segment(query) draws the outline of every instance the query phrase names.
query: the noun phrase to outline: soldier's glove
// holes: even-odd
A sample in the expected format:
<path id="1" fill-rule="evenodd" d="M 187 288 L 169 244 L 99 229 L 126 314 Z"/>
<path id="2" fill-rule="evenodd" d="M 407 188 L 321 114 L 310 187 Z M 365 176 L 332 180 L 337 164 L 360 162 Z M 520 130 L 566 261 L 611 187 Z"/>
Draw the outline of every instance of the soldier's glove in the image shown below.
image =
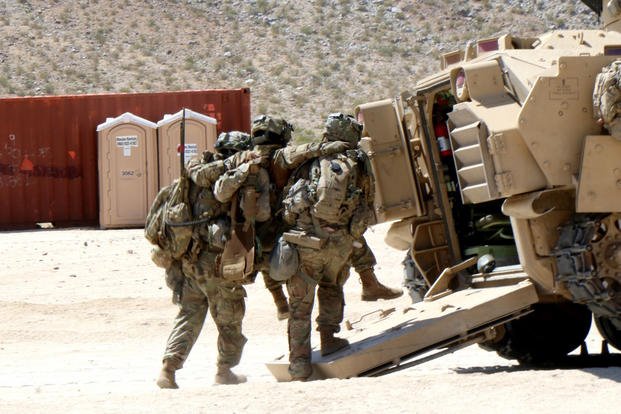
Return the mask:
<path id="1" fill-rule="evenodd" d="M 332 142 L 322 143 L 320 149 L 321 155 L 329 155 L 343 152 L 349 149 L 353 149 L 353 145 L 350 143 L 342 141 L 334 141 Z"/>

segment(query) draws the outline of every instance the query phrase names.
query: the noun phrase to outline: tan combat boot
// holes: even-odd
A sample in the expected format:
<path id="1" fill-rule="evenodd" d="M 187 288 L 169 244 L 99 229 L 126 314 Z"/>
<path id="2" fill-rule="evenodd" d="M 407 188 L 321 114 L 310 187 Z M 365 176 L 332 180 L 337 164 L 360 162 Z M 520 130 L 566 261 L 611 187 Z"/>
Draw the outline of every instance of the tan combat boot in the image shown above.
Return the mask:
<path id="1" fill-rule="evenodd" d="M 362 290 L 361 299 L 364 301 L 376 301 L 380 299 L 393 299 L 401 296 L 404 292 L 400 289 L 396 289 L 390 288 L 380 283 L 377 279 L 372 268 L 359 272 L 360 279 L 362 283 Z"/>
<path id="2" fill-rule="evenodd" d="M 231 371 L 230 365 L 226 364 L 219 364 L 217 370 L 215 377 L 215 383 L 223 385 L 231 385 L 243 383 L 247 381 L 246 376 L 240 374 L 236 374 Z"/>
<path id="3" fill-rule="evenodd" d="M 179 389 L 178 385 L 175 380 L 175 373 L 178 367 L 172 360 L 168 359 L 163 361 L 163 365 L 158 379 L 156 383 L 160 388 L 165 389 Z"/>
<path id="4" fill-rule="evenodd" d="M 322 329 L 320 331 L 321 353 L 322 357 L 333 353 L 348 346 L 350 344 L 346 339 L 337 337 L 334 336 L 334 332 L 332 330 L 328 330 Z"/>
<path id="5" fill-rule="evenodd" d="M 273 297 L 274 302 L 277 308 L 277 316 L 278 320 L 285 320 L 289 318 L 289 308 L 287 299 L 285 295 L 281 286 L 277 287 L 279 288 L 273 289 L 269 289 Z"/>

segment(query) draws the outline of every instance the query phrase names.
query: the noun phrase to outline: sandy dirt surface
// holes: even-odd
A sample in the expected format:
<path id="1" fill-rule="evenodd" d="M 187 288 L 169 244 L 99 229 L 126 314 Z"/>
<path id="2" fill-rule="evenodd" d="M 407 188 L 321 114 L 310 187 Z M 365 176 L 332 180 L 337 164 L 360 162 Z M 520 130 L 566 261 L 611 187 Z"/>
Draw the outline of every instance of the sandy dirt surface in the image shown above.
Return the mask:
<path id="1" fill-rule="evenodd" d="M 149 261 L 150 246 L 142 236 L 142 229 L 117 230 L 71 229 L 0 233 L 1 266 L 0 273 L 0 413 L 171 412 L 187 413 L 214 412 L 321 412 L 352 413 L 399 412 L 446 413 L 451 412 L 518 413 L 619 413 L 621 400 L 621 368 L 528 370 L 474 346 L 430 362 L 384 377 L 316 381 L 304 383 L 276 383 L 263 363 L 286 352 L 286 323 L 277 321 L 272 300 L 261 279 L 249 287 L 244 333 L 249 338 L 240 366 L 235 370 L 248 375 L 248 383 L 235 386 L 213 386 L 216 330 L 209 318 L 201 336 L 185 366 L 177 375 L 180 390 L 159 390 L 155 384 L 165 343 L 177 309 L 171 302 L 161 271 Z M 384 226 L 366 234 L 379 262 L 376 270 L 381 280 L 390 285 L 400 285 L 402 253 L 382 245 Z M 379 306 L 360 301 L 360 285 L 353 273 L 346 287 L 346 318 L 353 319 Z M 592 331 L 587 341 L 590 349 L 598 349 L 601 338 Z M 382 306 L 407 306 L 410 300 L 405 296 Z"/>

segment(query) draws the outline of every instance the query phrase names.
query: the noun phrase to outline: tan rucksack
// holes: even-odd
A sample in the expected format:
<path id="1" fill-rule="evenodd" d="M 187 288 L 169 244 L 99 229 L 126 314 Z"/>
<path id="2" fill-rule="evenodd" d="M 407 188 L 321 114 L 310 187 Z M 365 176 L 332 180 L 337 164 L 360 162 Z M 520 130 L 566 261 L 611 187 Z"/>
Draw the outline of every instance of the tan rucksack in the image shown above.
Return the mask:
<path id="1" fill-rule="evenodd" d="M 316 182 L 316 201 L 312 208 L 312 215 L 329 223 L 344 224 L 352 215 L 358 204 L 362 190 L 357 187 L 358 175 L 357 162 L 356 158 L 343 154 L 337 154 L 320 158 L 311 169 L 311 180 Z"/>

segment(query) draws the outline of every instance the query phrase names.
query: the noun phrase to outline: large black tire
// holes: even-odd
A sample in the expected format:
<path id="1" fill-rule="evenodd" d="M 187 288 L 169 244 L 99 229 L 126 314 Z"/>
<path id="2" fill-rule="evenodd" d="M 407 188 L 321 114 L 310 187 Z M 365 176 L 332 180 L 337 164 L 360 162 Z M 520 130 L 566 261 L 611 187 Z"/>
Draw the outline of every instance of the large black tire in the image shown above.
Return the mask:
<path id="1" fill-rule="evenodd" d="M 496 351 L 501 357 L 509 359 L 517 359 L 521 364 L 540 365 L 552 364 L 562 358 L 581 345 L 589 332 L 591 324 L 591 313 L 586 306 L 568 302 L 551 304 L 538 304 L 534 306 L 533 312 L 523 317 L 505 324 L 499 328 L 499 340 L 482 344 L 483 348 Z"/>
<path id="2" fill-rule="evenodd" d="M 621 330 L 616 327 L 609 318 L 605 317 L 594 317 L 596 325 L 599 332 L 606 341 L 611 345 L 617 349 L 621 351 Z"/>

